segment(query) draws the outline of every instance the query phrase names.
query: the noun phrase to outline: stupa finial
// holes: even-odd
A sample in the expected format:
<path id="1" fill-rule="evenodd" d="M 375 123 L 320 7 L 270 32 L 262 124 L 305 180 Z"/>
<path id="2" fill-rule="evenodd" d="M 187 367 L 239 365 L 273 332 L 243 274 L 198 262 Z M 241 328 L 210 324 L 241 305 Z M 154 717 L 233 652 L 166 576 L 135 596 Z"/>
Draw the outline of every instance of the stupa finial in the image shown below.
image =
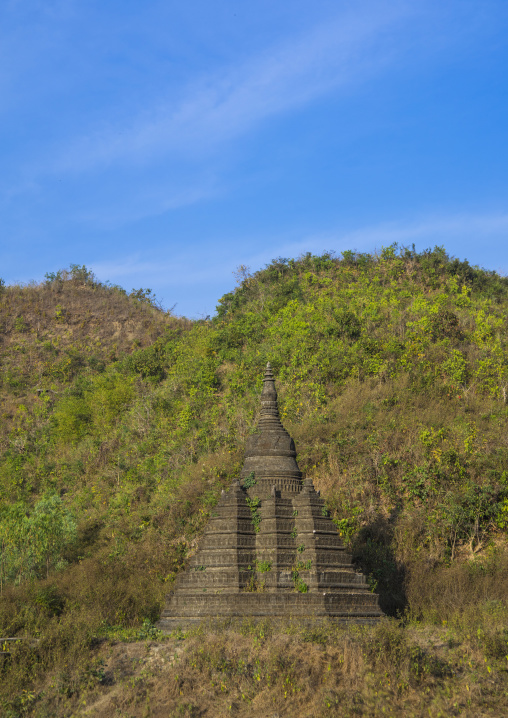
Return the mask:
<path id="1" fill-rule="evenodd" d="M 281 427 L 278 406 L 278 398 L 275 386 L 275 381 L 270 362 L 267 362 L 263 380 L 263 389 L 261 395 L 261 408 L 259 424 L 259 428 L 268 428 L 268 424 L 272 429 L 274 420 L 277 428 Z"/>

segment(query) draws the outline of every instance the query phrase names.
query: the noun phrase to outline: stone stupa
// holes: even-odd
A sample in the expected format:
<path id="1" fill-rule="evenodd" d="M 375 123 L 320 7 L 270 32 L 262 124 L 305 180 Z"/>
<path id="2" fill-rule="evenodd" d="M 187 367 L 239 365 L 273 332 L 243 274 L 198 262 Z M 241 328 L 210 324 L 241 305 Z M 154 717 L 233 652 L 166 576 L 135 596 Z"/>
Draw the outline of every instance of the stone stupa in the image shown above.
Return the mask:
<path id="1" fill-rule="evenodd" d="M 196 550 L 185 571 L 178 575 L 173 592 L 169 594 L 158 627 L 168 631 L 214 617 L 291 617 L 313 622 L 325 618 L 369 622 L 382 617 L 377 595 L 370 592 L 364 576 L 356 571 L 336 529 L 310 479 L 304 479 L 296 461 L 295 444 L 280 421 L 273 373 L 268 363 L 263 381 L 260 416 L 256 432 L 247 439 L 244 468 L 227 492 L 223 491 Z"/>

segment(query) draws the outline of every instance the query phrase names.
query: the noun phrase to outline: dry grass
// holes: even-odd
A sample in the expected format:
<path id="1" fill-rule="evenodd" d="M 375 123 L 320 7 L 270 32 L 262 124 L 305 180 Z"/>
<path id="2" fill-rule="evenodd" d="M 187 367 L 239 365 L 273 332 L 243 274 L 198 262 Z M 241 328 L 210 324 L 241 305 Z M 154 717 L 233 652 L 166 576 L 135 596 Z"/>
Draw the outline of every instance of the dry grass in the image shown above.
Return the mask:
<path id="1" fill-rule="evenodd" d="M 220 718 L 233 715 L 246 718 L 254 716 L 313 718 L 339 716 L 409 716 L 420 718 L 430 716 L 477 718 L 481 716 L 504 716 L 508 705 L 506 659 L 492 653 L 474 636 L 444 627 L 429 628 L 405 627 L 388 620 L 376 626 L 367 627 L 327 625 L 304 629 L 289 622 L 276 628 L 268 622 L 225 624 L 217 623 L 160 641 L 149 640 L 126 643 L 106 639 L 93 652 L 93 660 L 78 679 L 72 672 L 59 670 L 49 674 L 34 692 L 26 715 L 127 716 L 133 718 L 179 716 Z"/>

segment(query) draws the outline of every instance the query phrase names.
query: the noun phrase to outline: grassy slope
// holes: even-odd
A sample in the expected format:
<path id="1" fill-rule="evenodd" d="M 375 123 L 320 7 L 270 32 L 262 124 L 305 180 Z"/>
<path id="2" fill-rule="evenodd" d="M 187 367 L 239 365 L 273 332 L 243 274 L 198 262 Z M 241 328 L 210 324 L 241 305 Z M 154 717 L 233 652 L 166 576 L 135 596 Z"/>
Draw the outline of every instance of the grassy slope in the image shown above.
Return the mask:
<path id="1" fill-rule="evenodd" d="M 90 647 L 102 636 L 135 635 L 142 619 L 156 620 L 163 597 L 194 543 L 222 486 L 227 485 L 240 466 L 244 440 L 255 419 L 262 368 L 269 358 L 278 374 L 283 421 L 296 440 L 300 465 L 322 491 L 341 531 L 389 612 L 405 611 L 408 618 L 444 635 L 453 629 L 457 650 L 453 671 L 434 671 L 421 691 L 430 691 L 445 714 L 453 703 L 439 703 L 441 693 L 455 695 L 454 681 L 470 655 L 469 681 L 478 683 L 486 670 L 502 685 L 507 591 L 505 543 L 508 513 L 506 418 L 508 281 L 450 258 L 440 249 L 421 254 L 389 248 L 376 257 L 346 253 L 340 261 L 327 256 L 275 261 L 222 298 L 213 321 L 191 323 L 168 316 L 143 299 L 94 283 L 92 276 L 59 275 L 42 286 L 4 289 L 1 300 L 3 409 L 0 496 L 3 518 L 4 578 L 21 584 L 4 588 L 0 614 L 2 635 L 38 637 L 38 643 L 18 643 L 4 662 L 4 707 L 15 715 L 71 710 L 85 693 L 104 683 Z M 77 523 L 77 539 L 70 531 L 49 551 L 33 518 L 31 542 L 40 548 L 40 562 L 16 554 L 17 529 L 8 516 L 36 517 L 41 498 L 61 497 L 60 510 Z M 383 688 L 376 661 L 365 663 L 390 707 L 403 689 Z M 499 690 L 484 710 L 495 716 L 506 697 Z M 409 660 L 416 643 L 404 642 L 398 662 Z M 382 647 L 385 638 L 362 637 Z M 472 708 L 483 704 L 480 689 Z M 305 636 L 293 639 L 305 650 Z M 420 683 L 407 679 L 418 695 Z M 324 696 L 315 713 L 326 708 Z"/>

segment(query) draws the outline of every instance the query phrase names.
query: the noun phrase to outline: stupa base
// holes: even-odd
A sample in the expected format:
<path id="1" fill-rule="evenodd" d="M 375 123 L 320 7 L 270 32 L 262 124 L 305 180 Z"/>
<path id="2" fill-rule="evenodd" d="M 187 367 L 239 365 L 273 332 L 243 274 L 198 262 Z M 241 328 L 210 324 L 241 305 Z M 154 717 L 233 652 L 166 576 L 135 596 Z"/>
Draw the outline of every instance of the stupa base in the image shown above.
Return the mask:
<path id="1" fill-rule="evenodd" d="M 328 619 L 341 622 L 368 623 L 377 622 L 385 614 L 378 608 L 377 597 L 373 594 L 365 594 L 361 595 L 349 593 L 329 594 L 287 594 L 246 593 L 238 594 L 210 596 L 182 595 L 170 597 L 169 606 L 162 614 L 161 619 L 157 625 L 161 631 L 170 632 L 179 628 L 186 629 L 208 620 L 243 619 L 267 619 L 283 622 L 295 620 L 303 624 L 316 624 Z"/>

